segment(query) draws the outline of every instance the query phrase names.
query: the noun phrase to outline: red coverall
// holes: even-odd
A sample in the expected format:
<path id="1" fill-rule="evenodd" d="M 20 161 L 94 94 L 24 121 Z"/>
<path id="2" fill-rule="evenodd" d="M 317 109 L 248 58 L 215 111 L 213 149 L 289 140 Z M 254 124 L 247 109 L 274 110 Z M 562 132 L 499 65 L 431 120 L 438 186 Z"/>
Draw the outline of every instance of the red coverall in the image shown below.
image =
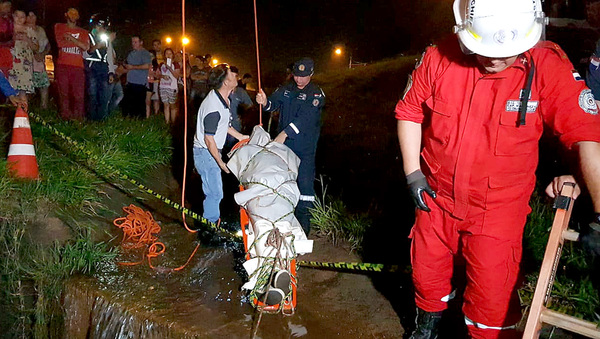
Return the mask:
<path id="1" fill-rule="evenodd" d="M 461 51 L 455 36 L 436 46 L 428 48 L 409 80 L 403 99 L 398 102 L 395 110 L 396 118 L 422 124 L 421 168 L 431 186 L 437 193 L 437 199 L 425 197 L 431 213 L 417 210 L 416 221 L 411 233 L 412 241 L 411 255 L 417 307 L 429 312 L 445 310 L 447 300 L 453 289 L 451 283 L 454 255 L 462 255 L 466 264 L 467 284 L 464 296 L 463 310 L 470 334 L 474 338 L 513 337 L 517 332 L 506 328 L 517 323 L 521 315 L 516 293 L 522 249 L 522 233 L 530 210 L 528 203 L 535 184 L 535 172 L 538 162 L 538 142 L 542 134 L 543 124 L 547 124 L 567 148 L 580 141 L 600 141 L 600 115 L 589 90 L 575 72 L 565 53 L 555 43 L 543 42 L 519 56 L 513 65 L 496 74 L 485 74 L 473 55 L 465 55 Z M 535 70 L 525 125 L 517 126 L 521 91 L 525 85 L 532 58 Z"/>

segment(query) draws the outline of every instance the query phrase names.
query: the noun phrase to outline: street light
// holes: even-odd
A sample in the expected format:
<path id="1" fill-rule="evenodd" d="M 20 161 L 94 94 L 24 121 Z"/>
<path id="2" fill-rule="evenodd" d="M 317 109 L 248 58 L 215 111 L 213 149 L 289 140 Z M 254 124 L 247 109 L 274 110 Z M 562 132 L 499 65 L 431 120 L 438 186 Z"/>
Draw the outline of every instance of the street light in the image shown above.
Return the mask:
<path id="1" fill-rule="evenodd" d="M 182 40 L 183 45 L 188 45 L 190 42 L 189 38 L 185 37 L 183 37 Z"/>
<path id="2" fill-rule="evenodd" d="M 212 60 L 213 65 L 217 65 L 218 63 L 218 58 L 217 60 L 216 58 Z"/>
<path id="3" fill-rule="evenodd" d="M 170 44 L 172 41 L 171 37 L 166 37 L 166 39 L 165 40 L 167 44 Z"/>
<path id="4" fill-rule="evenodd" d="M 335 49 L 335 54 L 337 55 L 341 55 L 342 53 L 342 49 L 338 47 L 338 48 Z"/>

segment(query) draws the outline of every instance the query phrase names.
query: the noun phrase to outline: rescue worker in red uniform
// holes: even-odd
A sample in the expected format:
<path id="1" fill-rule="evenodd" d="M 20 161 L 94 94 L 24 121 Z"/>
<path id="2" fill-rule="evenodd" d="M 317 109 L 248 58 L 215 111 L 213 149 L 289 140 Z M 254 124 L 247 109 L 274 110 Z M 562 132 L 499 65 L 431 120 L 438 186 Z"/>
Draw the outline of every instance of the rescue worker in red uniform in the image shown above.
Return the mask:
<path id="1" fill-rule="evenodd" d="M 453 36 L 428 49 L 410 77 L 404 95 L 395 108 L 400 146 L 409 189 L 417 206 L 416 221 L 411 233 L 412 241 L 411 256 L 417 308 L 417 327 L 410 338 L 436 338 L 439 319 L 454 291 L 451 282 L 454 258 L 459 254 L 464 259 L 467 279 L 463 308 L 469 335 L 474 338 L 506 338 L 519 337 L 515 327 L 521 316 L 517 295 L 523 231 L 530 209 L 528 203 L 536 181 L 535 172 L 538 162 L 538 143 L 545 123 L 565 146 L 579 153 L 583 176 L 595 205 L 596 212 L 600 212 L 600 117 L 593 96 L 558 45 L 540 40 L 545 22 L 540 0 L 455 0 L 453 9 L 457 25 Z"/>

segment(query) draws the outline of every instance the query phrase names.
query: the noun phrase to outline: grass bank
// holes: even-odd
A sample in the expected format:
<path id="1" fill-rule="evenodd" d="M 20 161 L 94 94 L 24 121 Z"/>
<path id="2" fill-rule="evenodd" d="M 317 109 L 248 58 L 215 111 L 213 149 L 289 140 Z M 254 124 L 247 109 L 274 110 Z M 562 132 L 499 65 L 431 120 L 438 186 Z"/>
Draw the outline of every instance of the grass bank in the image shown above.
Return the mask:
<path id="1" fill-rule="evenodd" d="M 93 226 L 81 223 L 69 223 L 70 238 L 41 246 L 29 236 L 35 223 L 44 224 L 46 218 L 58 216 L 75 218 L 84 213 L 95 213 L 100 207 L 100 183 L 111 174 L 108 168 L 116 168 L 128 176 L 139 178 L 154 167 L 169 163 L 172 155 L 170 133 L 161 117 L 141 121 L 126 119 L 114 116 L 104 122 L 67 122 L 57 119 L 55 111 L 39 111 L 32 109 L 57 129 L 79 143 L 92 153 L 92 157 L 70 146 L 48 129 L 36 123 L 31 123 L 41 180 L 29 182 L 10 179 L 6 171 L 6 159 L 0 160 L 0 198 L 3 202 L 0 206 L 0 246 L 4 254 L 0 263 L 0 285 L 3 296 L 2 308 L 8 316 L 4 317 L 0 325 L 5 334 L 11 336 L 45 338 L 57 335 L 62 324 L 58 303 L 63 281 L 72 274 L 90 274 L 100 265 L 112 261 L 116 254 L 113 249 L 103 243 L 95 241 Z M 10 132 L 14 110 L 3 110 L 1 117 L 0 149 L 6 154 L 10 141 Z"/>

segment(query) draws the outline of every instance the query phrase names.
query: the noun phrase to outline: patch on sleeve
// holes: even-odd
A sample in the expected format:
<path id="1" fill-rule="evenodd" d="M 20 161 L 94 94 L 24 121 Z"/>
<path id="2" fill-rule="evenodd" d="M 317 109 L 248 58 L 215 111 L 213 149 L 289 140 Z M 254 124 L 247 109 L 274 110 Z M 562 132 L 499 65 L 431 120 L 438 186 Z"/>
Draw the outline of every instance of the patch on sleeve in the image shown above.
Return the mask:
<path id="1" fill-rule="evenodd" d="M 572 70 L 572 73 L 574 80 L 578 81 L 582 81 L 584 80 L 576 70 Z"/>
<path id="2" fill-rule="evenodd" d="M 579 96 L 579 104 L 582 109 L 587 113 L 594 115 L 598 115 L 598 107 L 595 100 L 593 95 L 590 89 L 586 89 L 582 90 Z"/>
<path id="3" fill-rule="evenodd" d="M 319 103 L 319 99 L 314 99 L 312 102 L 313 106 L 317 107 L 318 106 L 320 102 Z"/>
<path id="4" fill-rule="evenodd" d="M 402 96 L 402 99 L 400 100 L 404 100 L 407 94 L 411 88 L 413 83 L 412 75 L 409 75 L 408 78 L 408 80 Z"/>

